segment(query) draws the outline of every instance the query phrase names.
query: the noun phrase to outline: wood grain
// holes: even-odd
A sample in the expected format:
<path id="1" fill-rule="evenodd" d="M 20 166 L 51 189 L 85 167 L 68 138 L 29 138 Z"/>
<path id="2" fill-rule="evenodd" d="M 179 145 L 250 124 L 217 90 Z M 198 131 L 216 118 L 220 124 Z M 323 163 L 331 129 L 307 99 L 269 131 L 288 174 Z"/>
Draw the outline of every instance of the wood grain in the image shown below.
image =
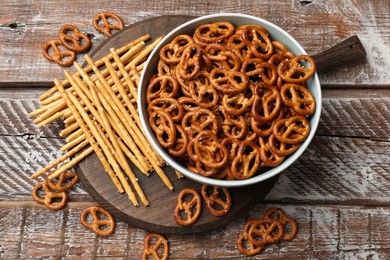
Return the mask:
<path id="1" fill-rule="evenodd" d="M 0 259 L 94 259 L 99 258 L 140 259 L 143 248 L 143 239 L 147 232 L 118 220 L 114 236 L 100 239 L 80 225 L 79 216 L 82 209 L 96 203 L 80 183 L 70 192 L 70 202 L 64 210 L 52 213 L 32 200 L 30 193 L 36 182 L 27 178 L 30 174 L 55 158 L 63 141 L 58 136 L 59 123 L 38 129 L 26 114 L 38 106 L 37 97 L 51 84 L 54 77 L 63 78 L 63 69 L 45 60 L 40 51 L 42 43 L 55 37 L 60 27 L 66 23 L 74 24 L 92 37 L 93 46 L 90 53 L 107 38 L 92 29 L 91 19 L 98 12 L 107 10 L 119 14 L 127 25 L 161 15 L 201 15 L 223 12 L 241 12 L 265 18 L 287 30 L 313 55 L 355 34 L 359 36 L 368 55 L 364 62 L 356 62 L 320 76 L 324 96 L 321 121 L 316 136 L 308 149 L 299 160 L 281 175 L 277 183 L 265 199 L 249 213 L 224 227 L 196 235 L 167 235 L 171 247 L 170 254 L 172 259 L 244 259 L 235 248 L 235 240 L 245 221 L 262 215 L 267 207 L 278 206 L 298 220 L 300 231 L 296 239 L 267 247 L 256 259 L 390 259 L 389 222 L 389 194 L 390 72 L 390 2 L 386 0 L 367 1 L 363 0 L 307 0 L 244 1 L 234 0 L 217 2 L 208 0 L 174 1 L 163 0 L 139 1 L 126 1 L 112 0 L 103 4 L 97 0 L 85 1 L 28 1 L 6 0 L 0 2 L 0 59 L 0 178 Z M 78 63 L 84 63 L 83 55 L 78 55 Z"/>
<path id="2" fill-rule="evenodd" d="M 3 61 L 0 65 L 0 70 L 4 72 L 2 76 L 1 84 L 21 86 L 20 82 L 26 82 L 32 86 L 50 85 L 53 77 L 62 77 L 62 68 L 44 59 L 41 53 L 41 47 L 44 42 L 57 36 L 57 32 L 63 24 L 68 23 L 75 25 L 82 31 L 91 35 L 93 44 L 91 51 L 95 49 L 106 37 L 98 33 L 92 26 L 91 20 L 97 12 L 109 10 L 123 17 L 126 26 L 150 17 L 154 17 L 164 14 L 199 15 L 222 12 L 240 12 L 264 18 L 280 26 L 293 35 L 310 54 L 318 53 L 355 34 L 359 36 L 368 53 L 366 63 L 351 64 L 331 73 L 321 77 L 322 82 L 327 84 L 342 83 L 351 85 L 355 83 L 379 85 L 389 85 L 390 77 L 387 68 L 390 64 L 390 48 L 388 44 L 390 40 L 389 25 L 390 3 L 386 0 L 371 1 L 359 0 L 341 1 L 337 0 L 303 1 L 292 1 L 280 0 L 261 3 L 261 8 L 253 8 L 259 4 L 256 0 L 244 1 L 238 1 L 234 0 L 224 3 L 223 8 L 212 1 L 182 1 L 173 8 L 169 0 L 152 0 L 145 3 L 115 0 L 105 3 L 104 7 L 96 0 L 82 2 L 73 0 L 60 3 L 53 0 L 43 2 L 33 1 L 22 2 L 15 0 L 7 0 L 2 2 L 2 8 L 0 12 L 0 32 L 4 43 L 0 47 L 0 57 Z M 78 62 L 83 63 L 83 55 L 78 55 Z M 354 69 L 350 70 L 352 65 Z"/>
<path id="3" fill-rule="evenodd" d="M 297 237 L 291 241 L 267 246 L 255 259 L 301 259 L 359 259 L 364 255 L 362 259 L 370 256 L 374 259 L 385 259 L 390 253 L 390 241 L 388 235 L 390 228 L 388 221 L 390 210 L 386 208 L 378 208 L 374 212 L 371 208 L 300 205 L 268 204 L 260 204 L 244 217 L 223 228 L 194 236 L 166 235 L 170 245 L 170 259 L 224 259 L 228 258 L 241 259 L 241 255 L 236 248 L 235 242 L 246 220 L 262 217 L 266 209 L 270 207 L 280 207 L 291 217 L 299 223 L 299 231 Z M 0 202 L 0 228 L 7 236 L 0 236 L 0 256 L 3 258 L 16 256 L 21 259 L 32 258 L 92 258 L 109 256 L 121 259 L 139 259 L 143 250 L 143 240 L 147 232 L 130 226 L 118 220 L 114 234 L 107 238 L 98 238 L 91 232 L 83 227 L 79 221 L 80 212 L 94 203 L 72 202 L 62 211 L 52 212 L 37 204 L 19 202 L 18 204 Z"/>

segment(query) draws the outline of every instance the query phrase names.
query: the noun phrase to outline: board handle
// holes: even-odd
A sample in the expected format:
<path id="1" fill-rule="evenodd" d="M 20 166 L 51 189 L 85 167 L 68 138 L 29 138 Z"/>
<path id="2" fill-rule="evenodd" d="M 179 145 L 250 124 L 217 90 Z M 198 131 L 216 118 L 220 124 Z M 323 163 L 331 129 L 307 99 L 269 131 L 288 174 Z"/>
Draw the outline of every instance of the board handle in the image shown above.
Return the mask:
<path id="1" fill-rule="evenodd" d="M 322 52 L 318 54 L 312 56 L 316 62 L 317 68 L 318 73 L 329 71 L 337 68 L 342 65 L 348 64 L 354 61 L 360 60 L 366 58 L 366 52 L 360 40 L 356 34 Z"/>

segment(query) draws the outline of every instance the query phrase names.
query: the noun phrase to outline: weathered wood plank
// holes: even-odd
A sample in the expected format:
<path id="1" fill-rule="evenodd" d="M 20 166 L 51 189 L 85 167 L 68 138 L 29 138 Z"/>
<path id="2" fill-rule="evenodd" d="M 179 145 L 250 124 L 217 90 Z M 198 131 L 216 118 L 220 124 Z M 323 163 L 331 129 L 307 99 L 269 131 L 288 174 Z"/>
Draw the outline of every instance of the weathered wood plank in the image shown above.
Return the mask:
<path id="1" fill-rule="evenodd" d="M 170 259 L 210 259 L 243 258 L 236 248 L 236 240 L 246 220 L 256 218 L 261 218 L 268 207 L 280 207 L 299 224 L 299 231 L 297 237 L 291 241 L 270 245 L 260 254 L 253 259 L 295 259 L 299 258 L 308 259 L 363 259 L 362 256 L 370 256 L 374 259 L 385 259 L 390 256 L 390 241 L 387 235 L 390 231 L 390 225 L 388 221 L 390 214 L 390 208 L 339 207 L 329 206 L 262 204 L 249 212 L 245 218 L 236 221 L 226 227 L 203 234 L 186 236 L 171 235 L 166 236 L 170 244 Z M 0 202 L 0 227 L 3 234 L 9 235 L 0 237 L 0 257 L 19 258 L 72 258 L 81 257 L 85 258 L 110 257 L 140 259 L 143 249 L 143 240 L 146 235 L 147 231 L 134 228 L 118 220 L 114 234 L 107 238 L 98 238 L 91 232 L 83 227 L 79 221 L 79 215 L 84 208 L 94 204 L 88 203 L 71 203 L 63 210 L 55 212 L 50 211 L 39 205 L 24 204 L 20 202 L 5 205 Z"/>
<path id="2" fill-rule="evenodd" d="M 216 6 L 213 1 L 182 1 L 173 8 L 169 0 L 154 0 L 143 3 L 136 1 L 123 1 L 115 0 L 108 2 L 101 6 L 97 0 L 83 2 L 72 0 L 61 2 L 60 7 L 57 1 L 27 1 L 7 0 L 2 2 L 0 12 L 0 31 L 3 40 L 0 49 L 0 57 L 3 61 L 0 65 L 0 70 L 4 72 L 1 79 L 1 84 L 10 83 L 18 85 L 22 82 L 28 82 L 35 85 L 39 82 L 51 82 L 54 77 L 63 77 L 62 68 L 45 60 L 41 53 L 41 46 L 47 40 L 57 37 L 58 30 L 65 23 L 73 24 L 92 36 L 93 46 L 91 51 L 102 42 L 105 38 L 92 27 L 92 18 L 97 12 L 109 10 L 116 13 L 122 17 L 125 24 L 129 25 L 147 18 L 165 14 L 177 14 L 200 15 L 223 12 L 239 12 L 253 15 L 267 19 L 277 24 L 293 35 L 307 50 L 311 54 L 315 54 L 355 34 L 360 37 L 368 53 L 366 64 L 351 64 L 337 71 L 321 76 L 323 83 L 368 84 L 381 85 L 390 83 L 390 75 L 387 69 L 390 64 L 390 48 L 387 44 L 390 40 L 389 25 L 390 3 L 385 0 L 372 1 L 358 0 L 341 1 L 337 0 L 327 1 L 323 0 L 315 1 L 281 0 L 261 3 L 261 8 L 254 8 L 259 6 L 258 1 L 226 1 Z M 77 61 L 81 63 L 84 61 L 83 55 L 78 55 Z"/>

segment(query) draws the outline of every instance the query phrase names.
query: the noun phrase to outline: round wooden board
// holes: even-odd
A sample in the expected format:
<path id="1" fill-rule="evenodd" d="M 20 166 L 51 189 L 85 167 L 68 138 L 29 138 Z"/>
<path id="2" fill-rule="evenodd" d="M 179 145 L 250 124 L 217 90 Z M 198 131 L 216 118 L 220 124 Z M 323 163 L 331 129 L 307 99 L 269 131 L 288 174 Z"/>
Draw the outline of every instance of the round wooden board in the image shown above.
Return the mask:
<path id="1" fill-rule="evenodd" d="M 142 205 L 138 207 L 133 207 L 126 194 L 120 194 L 112 183 L 96 155 L 92 154 L 81 162 L 76 168 L 77 172 L 82 184 L 100 205 L 110 211 L 114 216 L 119 218 L 136 227 L 150 231 L 165 234 L 189 234 L 207 231 L 221 227 L 244 215 L 266 196 L 276 182 L 277 177 L 268 180 L 260 184 L 239 188 L 230 188 L 233 204 L 231 211 L 226 215 L 222 217 L 215 217 L 209 213 L 203 202 L 201 216 L 195 224 L 187 227 L 181 227 L 175 221 L 173 215 L 174 209 L 177 203 L 177 195 L 183 188 L 192 187 L 200 192 L 201 188 L 200 184 L 188 179 L 178 179 L 174 171 L 171 167 L 165 167 L 164 170 L 174 185 L 174 191 L 170 191 L 159 178 L 157 174 L 153 173 L 147 178 L 134 167 L 132 167 L 134 172 L 139 179 L 140 184 L 150 202 L 150 206 L 146 207 Z M 106 40 L 91 53 L 91 57 L 95 60 L 108 54 L 110 48 L 117 48 L 147 33 L 152 36 L 152 40 L 167 33 L 177 26 L 193 18 L 192 16 L 165 16 L 157 17 L 145 20 L 132 25 L 115 34 Z"/>

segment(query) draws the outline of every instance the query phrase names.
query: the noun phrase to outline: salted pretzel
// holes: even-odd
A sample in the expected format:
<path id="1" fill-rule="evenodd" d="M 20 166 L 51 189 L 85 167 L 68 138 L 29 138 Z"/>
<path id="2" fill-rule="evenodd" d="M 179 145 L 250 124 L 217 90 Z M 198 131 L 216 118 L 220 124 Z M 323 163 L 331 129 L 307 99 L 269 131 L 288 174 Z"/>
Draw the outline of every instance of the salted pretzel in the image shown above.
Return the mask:
<path id="1" fill-rule="evenodd" d="M 244 43 L 250 48 L 252 52 L 255 57 L 260 58 L 264 60 L 268 59 L 272 54 L 273 52 L 273 45 L 271 40 L 268 35 L 267 31 L 262 27 L 257 25 L 248 25 L 244 27 L 242 27 L 242 38 Z"/>
<path id="2" fill-rule="evenodd" d="M 108 211 L 103 208 L 99 206 L 92 206 L 83 210 L 80 216 L 80 220 L 82 224 L 83 225 L 87 228 L 92 230 L 94 232 L 99 236 L 104 237 L 111 235 L 114 231 L 115 227 L 115 221 L 113 217 Z M 90 220 L 89 222 L 89 214 L 92 218 L 91 222 Z"/>
<path id="3" fill-rule="evenodd" d="M 149 117 L 152 112 L 157 110 L 167 112 L 174 122 L 180 122 L 184 115 L 184 109 L 177 99 L 173 98 L 165 97 L 160 97 L 162 98 L 157 98 L 152 100 L 149 104 L 149 105 L 147 110 Z"/>
<path id="4" fill-rule="evenodd" d="M 228 39 L 227 46 L 234 51 L 241 60 L 241 61 L 245 61 L 247 59 L 251 58 L 251 57 L 253 54 L 249 46 L 246 45 L 242 39 L 242 34 L 237 32 L 234 34 Z"/>
<path id="5" fill-rule="evenodd" d="M 117 15 L 113 13 L 109 12 L 101 12 L 96 15 L 93 20 L 93 25 L 96 30 L 100 32 L 109 37 L 112 36 L 111 30 L 121 30 L 125 27 L 124 26 L 122 19 Z M 110 19 L 114 21 L 114 23 L 111 23 Z"/>
<path id="6" fill-rule="evenodd" d="M 195 153 L 199 161 L 206 166 L 213 168 L 220 168 L 224 166 L 227 162 L 228 156 L 228 152 L 225 146 L 224 146 L 219 142 L 218 138 L 215 133 L 209 130 L 205 130 L 198 134 L 194 141 L 194 147 Z"/>
<path id="7" fill-rule="evenodd" d="M 69 172 L 65 172 L 60 175 L 57 181 L 49 179 L 49 175 L 47 176 L 46 177 L 46 182 L 49 188 L 53 191 L 60 191 L 58 192 L 66 191 L 73 187 L 78 181 L 78 177 L 75 171 L 71 171 Z"/>
<path id="8" fill-rule="evenodd" d="M 267 138 L 263 137 L 259 137 L 258 139 L 260 154 L 261 159 L 262 163 L 262 166 L 267 167 L 274 167 L 279 165 L 283 162 L 285 157 L 284 156 L 280 156 L 272 152 L 272 151 L 269 147 L 269 146 Z"/>
<path id="9" fill-rule="evenodd" d="M 254 143 L 250 141 L 243 141 L 241 143 L 236 156 L 233 160 L 231 166 L 231 170 L 233 175 L 238 179 L 247 179 L 253 176 L 256 172 L 260 166 L 261 162 L 260 152 L 258 146 Z"/>
<path id="10" fill-rule="evenodd" d="M 235 71 L 224 68 L 214 68 L 210 73 L 210 77 L 211 83 L 215 89 L 225 94 L 234 94 L 242 92 L 247 88 L 248 84 L 248 79 L 245 74 L 238 71 Z"/>
<path id="11" fill-rule="evenodd" d="M 253 118 L 262 123 L 267 123 L 271 121 L 276 118 L 279 114 L 281 107 L 282 103 L 280 93 L 276 86 L 261 82 L 256 85 L 253 103 L 251 110 L 252 116 Z"/>
<path id="12" fill-rule="evenodd" d="M 225 21 L 220 21 L 222 22 L 216 22 L 209 24 L 205 24 L 198 27 L 196 29 L 194 33 L 194 37 L 200 41 L 204 43 L 214 43 L 224 41 L 228 39 L 234 32 L 234 25 L 229 22 Z"/>
<path id="13" fill-rule="evenodd" d="M 255 221 L 249 228 L 248 237 L 251 243 L 257 246 L 263 246 L 267 244 L 272 243 L 279 241 L 284 237 L 285 233 L 283 226 L 280 222 L 273 219 L 268 218 L 264 218 Z"/>
<path id="14" fill-rule="evenodd" d="M 304 141 L 309 134 L 310 130 L 310 125 L 308 121 L 305 117 L 301 116 L 295 116 L 288 119 L 281 119 L 277 121 L 273 129 L 273 134 L 280 142 L 292 145 L 300 143 Z"/>
<path id="15" fill-rule="evenodd" d="M 195 42 L 194 41 L 192 37 L 188 35 L 184 34 L 182 34 L 177 36 L 169 43 L 162 47 L 159 53 L 160 57 L 160 59 L 168 64 L 178 64 L 180 61 L 184 51 L 188 45 L 189 45 Z"/>
<path id="16" fill-rule="evenodd" d="M 47 182 L 40 182 L 33 188 L 32 195 L 35 200 L 40 204 L 41 204 L 45 205 L 48 209 L 53 210 L 59 210 L 65 207 L 68 197 L 67 198 L 67 193 L 63 191 L 61 192 L 56 192 L 52 191 L 46 183 Z M 40 194 L 39 194 L 42 189 L 44 193 L 43 198 L 42 198 Z"/>
<path id="17" fill-rule="evenodd" d="M 203 48 L 200 44 L 196 43 L 192 43 L 187 46 L 184 50 L 177 68 L 178 72 L 183 79 L 186 80 L 190 80 L 196 77 L 200 71 L 203 53 Z"/>
<path id="18" fill-rule="evenodd" d="M 225 111 L 229 114 L 234 115 L 240 115 L 244 113 L 250 108 L 251 108 L 255 97 L 254 90 L 256 90 L 254 88 L 251 84 L 244 92 L 235 94 L 227 94 L 223 95 L 222 102 L 223 107 Z"/>
<path id="19" fill-rule="evenodd" d="M 272 153 L 273 153 L 279 156 L 287 156 L 295 152 L 300 146 L 300 144 L 288 144 L 281 142 L 276 138 L 274 134 L 271 134 L 268 139 L 267 144 L 268 142 L 268 147 Z"/>
<path id="20" fill-rule="evenodd" d="M 211 69 L 215 67 L 224 68 L 231 70 L 235 70 L 236 71 L 240 69 L 241 65 L 241 60 L 237 54 L 236 53 L 225 48 L 224 45 L 217 43 L 213 43 L 208 45 L 207 46 L 204 50 L 204 53 L 203 60 L 205 64 L 206 68 L 210 68 Z"/>
<path id="21" fill-rule="evenodd" d="M 163 236 L 159 234 L 155 233 L 149 233 L 144 239 L 144 251 L 142 257 L 143 260 L 148 260 L 150 255 L 153 259 L 160 260 L 167 260 L 169 255 L 169 249 L 168 240 Z"/>
<path id="22" fill-rule="evenodd" d="M 292 108 L 298 114 L 304 116 L 308 116 L 313 114 L 315 110 L 316 103 L 314 98 L 310 91 L 305 87 L 301 85 L 291 83 L 289 84 L 284 84 L 281 88 L 280 92 L 283 103 Z"/>
<path id="23" fill-rule="evenodd" d="M 295 220 L 288 217 L 281 209 L 277 208 L 269 208 L 264 215 L 264 218 L 270 218 L 274 219 L 278 221 L 283 225 L 285 232 L 284 237 L 283 235 L 282 240 L 288 241 L 291 240 L 297 235 L 298 231 L 297 224 Z"/>
<path id="24" fill-rule="evenodd" d="M 300 55 L 288 60 L 284 61 L 279 64 L 277 68 L 277 72 L 280 78 L 286 82 L 291 83 L 301 83 L 306 81 L 312 76 L 313 76 L 316 70 L 316 64 L 314 60 L 310 56 L 306 55 Z"/>
<path id="25" fill-rule="evenodd" d="M 150 114 L 149 121 L 151 127 L 154 131 L 156 133 L 156 137 L 158 142 L 162 147 L 167 148 L 171 148 L 175 143 L 177 138 L 176 129 L 174 122 L 172 119 L 169 115 L 169 114 L 161 110 L 155 110 Z"/>
<path id="26" fill-rule="evenodd" d="M 272 63 L 261 60 L 263 59 L 257 58 L 249 58 L 245 60 L 244 60 L 241 67 L 241 72 L 245 74 L 249 80 L 250 82 L 254 83 L 259 82 L 263 82 L 271 84 L 275 84 L 278 76 L 276 67 Z"/>
<path id="27" fill-rule="evenodd" d="M 187 151 L 188 141 L 189 143 L 188 137 L 184 129 L 181 125 L 177 124 L 175 124 L 176 132 L 176 141 L 168 150 L 168 151 L 172 156 L 179 157 L 185 154 Z"/>
<path id="28" fill-rule="evenodd" d="M 220 187 L 214 186 L 210 188 L 212 188 L 212 192 L 210 194 L 209 190 L 209 186 L 208 186 L 204 184 L 201 189 L 201 193 L 209 212 L 213 215 L 218 217 L 226 215 L 230 210 L 232 204 L 231 197 L 230 193 L 228 189 L 224 187 Z"/>
<path id="29" fill-rule="evenodd" d="M 226 137 L 234 138 L 238 140 L 242 139 L 246 136 L 248 135 L 248 127 L 244 116 L 242 115 L 238 115 L 234 120 L 230 118 L 223 121 L 222 122 L 222 131 Z"/>
<path id="30" fill-rule="evenodd" d="M 68 50 L 61 50 L 61 46 L 64 46 L 60 40 L 58 39 L 54 39 L 56 40 L 50 40 L 46 42 L 42 48 L 42 52 L 44 56 L 47 60 L 52 61 L 63 67 L 71 66 L 75 60 L 76 58 L 76 53 L 72 51 Z"/>
<path id="31" fill-rule="evenodd" d="M 181 191 L 178 196 L 177 204 L 175 208 L 174 214 L 174 218 L 177 223 L 182 226 L 188 226 L 194 224 L 198 219 L 200 215 L 201 211 L 201 198 L 198 192 L 191 188 L 186 188 Z M 187 197 L 190 197 L 189 201 Z"/>
<path id="32" fill-rule="evenodd" d="M 82 33 L 78 28 L 72 25 L 65 25 L 59 29 L 59 36 L 62 44 L 70 50 L 75 52 L 77 53 L 81 53 L 85 52 L 89 50 L 91 46 L 91 41 L 89 37 L 87 35 Z M 71 34 L 68 33 L 71 32 Z"/>
<path id="33" fill-rule="evenodd" d="M 211 108 L 217 105 L 219 101 L 219 96 L 217 92 L 210 84 L 210 76 L 208 72 L 204 71 L 200 71 L 195 79 L 192 80 L 188 85 L 190 94 L 193 100 L 201 107 L 207 108 Z"/>
<path id="34" fill-rule="evenodd" d="M 146 93 L 146 98 L 148 105 L 153 99 L 157 98 L 166 97 L 172 98 L 176 97 L 179 91 L 179 88 L 177 80 L 174 77 L 165 75 L 166 76 L 159 76 L 153 79 L 154 80 L 150 83 Z"/>
<path id="35" fill-rule="evenodd" d="M 245 223 L 242 233 L 241 232 L 237 241 L 237 248 L 241 253 L 245 255 L 252 256 L 257 254 L 261 252 L 265 245 L 257 246 L 252 243 L 249 239 L 249 231 L 253 224 L 255 224 L 257 220 L 250 220 Z"/>

